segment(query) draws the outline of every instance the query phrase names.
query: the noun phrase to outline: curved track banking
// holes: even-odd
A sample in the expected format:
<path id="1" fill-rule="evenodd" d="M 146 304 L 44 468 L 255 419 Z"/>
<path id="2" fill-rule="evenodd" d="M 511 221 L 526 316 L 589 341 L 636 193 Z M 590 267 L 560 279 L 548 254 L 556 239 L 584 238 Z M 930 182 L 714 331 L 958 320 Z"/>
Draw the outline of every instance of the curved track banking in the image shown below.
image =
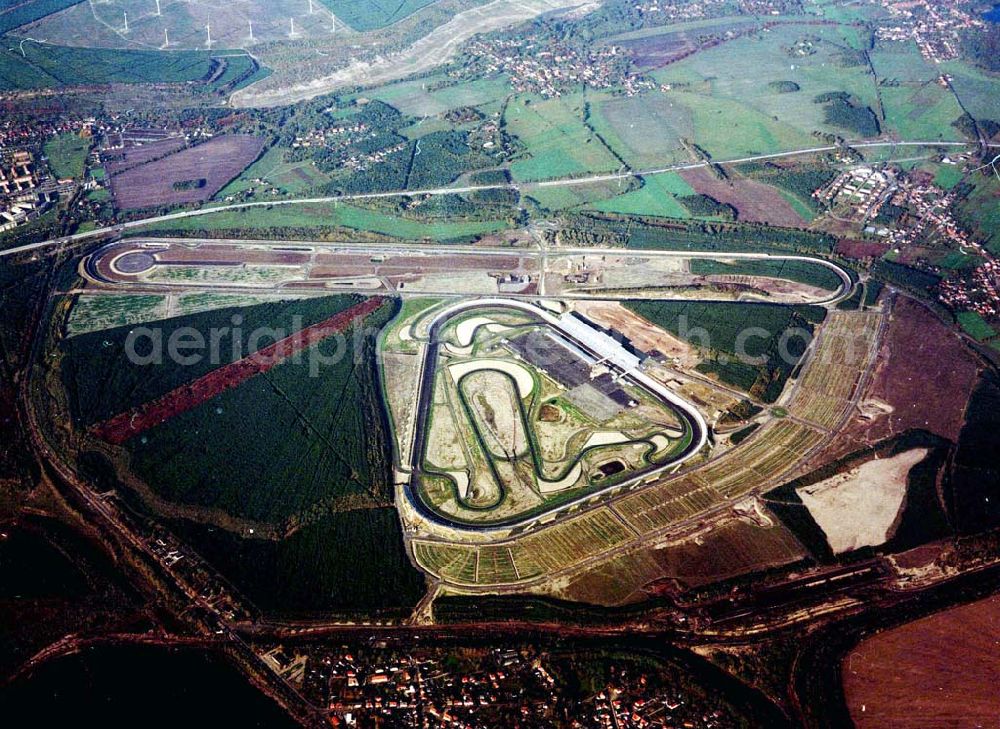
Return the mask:
<path id="1" fill-rule="evenodd" d="M 427 520 L 455 531 L 475 532 L 479 534 L 506 533 L 512 528 L 532 524 L 552 511 L 569 509 L 613 491 L 624 490 L 641 481 L 678 466 L 700 451 L 707 441 L 709 427 L 700 412 L 689 402 L 636 368 L 623 367 L 611 358 L 612 353 L 595 351 L 594 344 L 579 340 L 574 327 L 569 327 L 564 319 L 528 302 L 502 298 L 483 298 L 469 301 L 461 301 L 442 310 L 431 321 L 422 362 L 417 401 L 417 414 L 414 438 L 410 451 L 410 474 L 403 490 L 411 508 Z M 479 308 L 512 308 L 536 317 L 587 352 L 614 364 L 620 375 L 669 404 L 685 421 L 692 434 L 691 442 L 672 460 L 625 481 L 585 493 L 571 500 L 558 503 L 549 509 L 477 524 L 451 518 L 429 506 L 420 495 L 418 481 L 423 472 L 422 461 L 427 445 L 428 425 L 441 342 L 439 336 L 443 327 L 455 316 Z"/>
<path id="2" fill-rule="evenodd" d="M 826 259 L 804 255 L 742 252 L 634 251 L 618 248 L 506 249 L 435 245 L 380 245 L 325 242 L 133 238 L 104 245 L 83 259 L 82 273 L 91 283 L 119 288 L 140 286 L 145 290 L 207 289 L 282 290 L 319 293 L 340 290 L 377 294 L 406 294 L 391 283 L 392 276 L 381 271 L 385 266 L 397 271 L 410 265 L 412 272 L 435 273 L 463 270 L 524 272 L 531 269 L 542 283 L 554 262 L 574 256 L 623 256 L 664 259 L 764 260 L 808 263 L 831 271 L 841 280 L 838 290 L 789 301 L 774 297 L 770 303 L 833 305 L 851 296 L 855 282 L 846 269 Z M 311 277 L 311 273 L 270 284 L 223 281 L 141 281 L 141 275 L 160 265 L 226 269 L 248 263 L 279 268 L 331 267 L 332 263 L 316 264 L 315 256 L 336 258 L 337 265 L 355 269 L 355 275 L 336 278 Z M 508 295 L 520 299 L 554 298 L 568 300 L 622 300 L 640 298 L 680 298 L 668 296 L 654 296 L 637 287 L 634 292 L 620 291 L 558 292 L 546 297 L 544 291 Z M 410 289 L 414 295 L 456 296 L 454 288 L 430 289 Z M 382 263 L 372 263 L 374 257 L 393 259 Z M 749 296 L 746 301 L 765 301 L 761 297 Z M 491 295 L 499 292 L 481 291 L 477 295 Z M 707 297 L 703 300 L 720 300 L 720 297 Z M 688 301 L 698 297 L 682 297 Z"/>

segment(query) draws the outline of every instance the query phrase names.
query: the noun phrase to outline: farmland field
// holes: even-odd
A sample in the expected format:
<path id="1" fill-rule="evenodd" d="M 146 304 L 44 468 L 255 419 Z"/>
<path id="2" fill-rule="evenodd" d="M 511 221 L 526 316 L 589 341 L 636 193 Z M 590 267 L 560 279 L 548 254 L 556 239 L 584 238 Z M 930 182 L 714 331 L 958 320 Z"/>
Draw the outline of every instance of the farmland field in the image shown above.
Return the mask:
<path id="1" fill-rule="evenodd" d="M 583 98 L 577 94 L 554 99 L 544 100 L 524 98 L 509 105 L 505 117 L 508 130 L 522 141 L 528 149 L 528 157 L 514 162 L 511 166 L 511 172 L 517 180 L 540 180 L 564 176 L 581 175 L 588 172 L 604 172 L 618 170 L 622 166 L 607 147 L 588 129 L 583 120 Z"/>
<path id="2" fill-rule="evenodd" d="M 871 637 L 853 649 L 844 659 L 842 671 L 848 708 L 859 729 L 890 726 L 906 729 L 921 727 L 987 724 L 1000 712 L 1000 702 L 996 690 L 996 677 L 1000 671 L 1000 663 L 995 647 L 1000 638 L 1000 599 L 993 597 L 932 615 Z"/>
<path id="3" fill-rule="evenodd" d="M 117 206 L 126 209 L 133 209 L 207 201 L 257 157 L 264 145 L 263 138 L 242 135 L 222 135 L 202 144 L 173 153 L 164 158 L 131 168 L 111 178 L 111 186 Z"/>

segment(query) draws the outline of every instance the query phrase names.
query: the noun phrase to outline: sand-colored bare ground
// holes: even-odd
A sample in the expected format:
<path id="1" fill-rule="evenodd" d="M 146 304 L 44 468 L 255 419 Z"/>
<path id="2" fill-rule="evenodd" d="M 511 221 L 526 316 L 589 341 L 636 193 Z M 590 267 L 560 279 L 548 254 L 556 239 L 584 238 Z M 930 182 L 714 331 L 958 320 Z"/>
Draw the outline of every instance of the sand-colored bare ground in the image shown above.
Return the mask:
<path id="1" fill-rule="evenodd" d="M 579 301 L 574 304 L 574 308 L 589 319 L 602 326 L 619 332 L 627 338 L 638 348 L 648 352 L 656 349 L 670 359 L 680 359 L 682 366 L 695 366 L 699 361 L 696 352 L 691 346 L 630 311 L 620 303 L 604 301 Z"/>
<path id="2" fill-rule="evenodd" d="M 910 450 L 890 458 L 873 460 L 859 467 L 812 485 L 798 489 L 797 493 L 826 536 L 832 550 L 838 555 L 861 547 L 882 545 L 891 535 L 891 531 L 904 502 L 909 470 L 927 455 L 927 449 L 918 448 Z"/>

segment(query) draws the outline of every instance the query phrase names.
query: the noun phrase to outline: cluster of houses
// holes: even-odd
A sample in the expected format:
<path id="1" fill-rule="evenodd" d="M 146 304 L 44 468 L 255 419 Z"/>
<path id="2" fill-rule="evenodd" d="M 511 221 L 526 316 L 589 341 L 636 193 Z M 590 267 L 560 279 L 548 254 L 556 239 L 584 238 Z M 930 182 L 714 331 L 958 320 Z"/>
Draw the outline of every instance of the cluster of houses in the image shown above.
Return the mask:
<path id="1" fill-rule="evenodd" d="M 12 229 L 36 217 L 44 211 L 55 198 L 55 191 L 48 186 L 43 189 L 40 185 L 40 178 L 37 173 L 33 155 L 25 150 L 0 150 L 0 232 Z"/>
<path id="2" fill-rule="evenodd" d="M 622 48 L 613 46 L 582 50 L 556 42 L 541 42 L 531 39 L 475 40 L 467 46 L 466 52 L 474 61 L 471 71 L 488 75 L 505 74 L 509 76 L 512 88 L 517 91 L 536 93 L 547 98 L 558 97 L 569 88 L 580 84 L 599 89 L 620 88 L 623 93 L 630 96 L 657 87 L 652 81 L 631 72 L 631 60 Z"/>
<path id="3" fill-rule="evenodd" d="M 877 30 L 877 39 L 885 41 L 908 41 L 915 40 L 924 58 L 934 63 L 955 59 L 959 56 L 960 33 L 964 30 L 985 26 L 984 21 L 966 10 L 958 0 L 881 0 L 882 5 L 892 17 L 891 21 Z"/>
<path id="4" fill-rule="evenodd" d="M 843 172 L 836 177 L 829 185 L 814 192 L 813 197 L 826 204 L 837 209 L 838 215 L 849 215 L 852 221 L 862 222 L 877 214 L 895 184 L 895 175 L 890 171 L 877 170 L 870 167 L 858 167 Z"/>
<path id="5" fill-rule="evenodd" d="M 275 672 L 287 680 L 314 705 L 327 707 L 329 725 L 339 727 L 390 725 L 404 727 L 546 726 L 572 712 L 576 727 L 632 729 L 709 729 L 727 724 L 721 710 L 693 703 L 677 685 L 668 685 L 637 672 L 616 669 L 597 694 L 581 698 L 546 654 L 530 647 L 459 650 L 460 660 L 445 648 L 400 652 L 377 641 L 359 646 L 301 645 L 293 650 L 278 646 L 259 646 L 258 653 Z"/>

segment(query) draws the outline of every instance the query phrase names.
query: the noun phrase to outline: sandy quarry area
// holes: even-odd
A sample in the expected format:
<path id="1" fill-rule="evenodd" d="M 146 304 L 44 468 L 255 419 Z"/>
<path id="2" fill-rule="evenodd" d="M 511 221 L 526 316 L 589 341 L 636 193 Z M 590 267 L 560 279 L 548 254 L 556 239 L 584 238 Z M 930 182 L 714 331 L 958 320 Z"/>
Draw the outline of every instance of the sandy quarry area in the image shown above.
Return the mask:
<path id="1" fill-rule="evenodd" d="M 863 547 L 883 544 L 891 535 L 891 530 L 904 502 L 909 470 L 927 455 L 927 449 L 913 449 L 893 457 L 870 461 L 859 467 L 812 485 L 798 489 L 797 493 L 825 535 L 834 553 L 839 554 Z"/>

